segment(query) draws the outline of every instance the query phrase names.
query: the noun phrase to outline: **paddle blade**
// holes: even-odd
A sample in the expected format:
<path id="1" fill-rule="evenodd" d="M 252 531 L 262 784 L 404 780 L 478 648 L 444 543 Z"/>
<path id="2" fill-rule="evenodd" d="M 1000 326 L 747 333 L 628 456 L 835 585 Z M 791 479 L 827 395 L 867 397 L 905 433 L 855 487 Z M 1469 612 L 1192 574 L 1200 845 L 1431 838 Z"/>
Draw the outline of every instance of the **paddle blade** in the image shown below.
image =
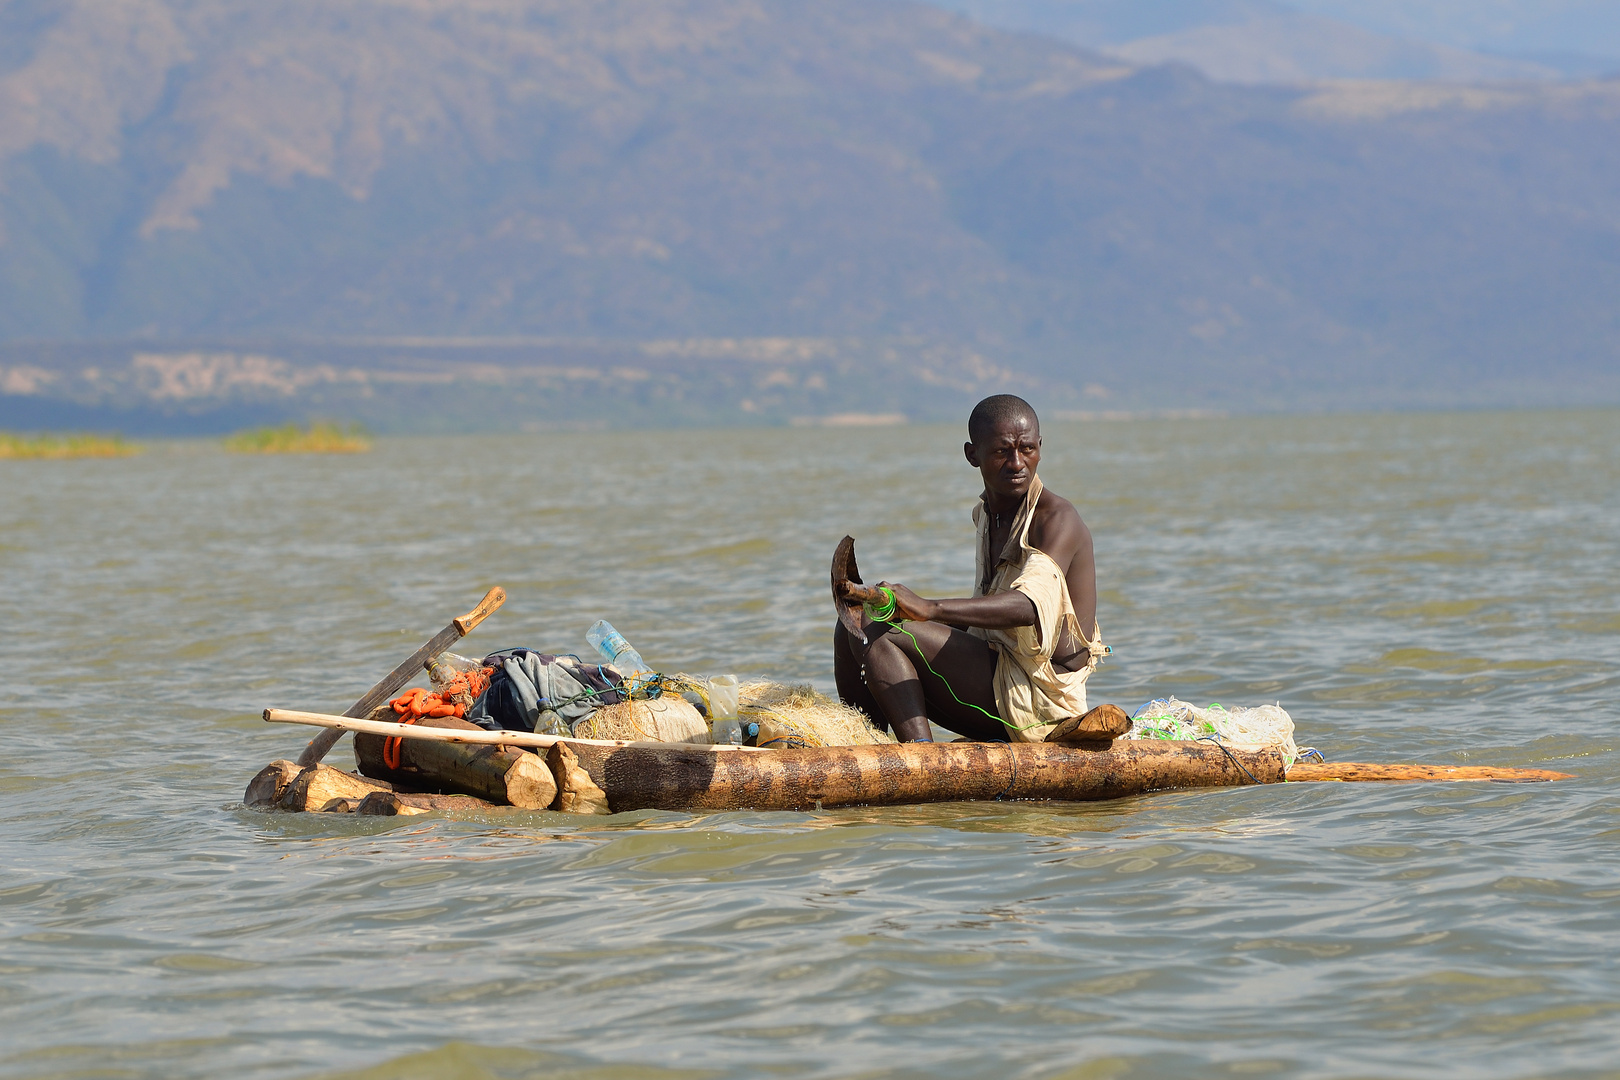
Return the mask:
<path id="1" fill-rule="evenodd" d="M 846 535 L 838 544 L 832 560 L 831 577 L 832 594 L 839 621 L 849 633 L 864 645 L 868 643 L 862 624 L 862 604 L 849 598 L 847 586 L 852 583 L 859 584 L 861 580 L 855 560 L 853 537 Z"/>

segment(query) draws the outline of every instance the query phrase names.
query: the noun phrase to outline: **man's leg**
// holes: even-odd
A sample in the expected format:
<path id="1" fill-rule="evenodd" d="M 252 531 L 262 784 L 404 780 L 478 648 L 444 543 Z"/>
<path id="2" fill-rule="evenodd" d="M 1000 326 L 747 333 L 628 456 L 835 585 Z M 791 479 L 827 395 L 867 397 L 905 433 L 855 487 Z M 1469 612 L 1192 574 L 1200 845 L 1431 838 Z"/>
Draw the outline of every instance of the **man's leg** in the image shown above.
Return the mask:
<path id="1" fill-rule="evenodd" d="M 864 686 L 879 706 L 897 738 L 906 741 L 931 738 L 928 720 L 973 739 L 1006 741 L 1006 732 L 996 715 L 993 680 L 998 656 L 985 641 L 943 624 L 918 622 L 885 630 L 881 623 L 867 627 L 871 643 L 866 652 Z M 852 653 L 859 643 L 849 642 Z"/>
<path id="2" fill-rule="evenodd" d="M 881 729 L 887 729 L 888 721 L 882 708 L 868 687 L 865 678 L 863 654 L 865 647 L 846 630 L 842 623 L 836 623 L 834 637 L 834 674 L 838 695 L 843 703 L 858 709 Z M 876 627 L 868 621 L 867 625 L 869 638 L 876 631 Z"/>

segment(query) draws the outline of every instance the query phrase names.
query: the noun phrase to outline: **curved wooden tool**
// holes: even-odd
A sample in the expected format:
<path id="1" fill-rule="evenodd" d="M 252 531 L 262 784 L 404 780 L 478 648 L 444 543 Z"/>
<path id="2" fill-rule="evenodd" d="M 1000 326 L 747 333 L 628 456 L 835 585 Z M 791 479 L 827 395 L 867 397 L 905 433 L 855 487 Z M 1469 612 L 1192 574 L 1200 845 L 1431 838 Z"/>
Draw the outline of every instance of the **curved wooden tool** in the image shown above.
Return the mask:
<path id="1" fill-rule="evenodd" d="M 863 585 L 856 565 L 853 537 L 846 535 L 839 543 L 834 553 L 831 570 L 832 595 L 839 620 L 848 632 L 864 645 L 869 643 L 862 626 L 862 607 L 865 602 L 875 602 L 881 599 L 881 592 L 875 587 Z"/>
<path id="2" fill-rule="evenodd" d="M 498 586 L 490 589 L 475 608 L 454 620 L 390 673 L 345 712 L 345 717 L 364 718 L 416 676 L 426 663 L 446 650 L 483 621 L 503 604 L 506 597 L 504 589 Z M 332 728 L 323 732 L 309 743 L 296 762 L 301 768 L 319 763 L 343 734 L 342 729 Z"/>

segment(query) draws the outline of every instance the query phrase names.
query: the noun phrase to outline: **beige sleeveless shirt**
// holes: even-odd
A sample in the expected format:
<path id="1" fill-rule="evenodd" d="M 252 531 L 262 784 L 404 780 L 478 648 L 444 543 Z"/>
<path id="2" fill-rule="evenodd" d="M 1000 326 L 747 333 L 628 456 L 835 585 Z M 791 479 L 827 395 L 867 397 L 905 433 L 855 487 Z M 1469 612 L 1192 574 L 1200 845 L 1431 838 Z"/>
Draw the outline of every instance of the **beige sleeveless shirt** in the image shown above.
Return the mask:
<path id="1" fill-rule="evenodd" d="M 1059 721 L 1087 712 L 1086 682 L 1107 650 L 1095 621 L 1090 636 L 1081 631 L 1062 570 L 1048 555 L 1030 545 L 1028 538 L 1036 506 L 1044 487 L 1039 477 L 1032 477 L 1029 491 L 1013 523 L 1009 539 L 995 563 L 993 574 L 987 575 L 991 524 L 982 498 L 972 511 L 977 537 L 975 596 L 1017 591 L 1029 597 L 1037 610 L 1037 624 L 1003 630 L 974 628 L 968 632 L 987 641 L 998 654 L 994 685 L 997 707 L 1012 742 L 1041 742 Z M 1074 672 L 1058 671 L 1050 662 L 1064 627 L 1090 647 L 1087 665 Z M 989 575 L 989 590 L 981 589 Z"/>

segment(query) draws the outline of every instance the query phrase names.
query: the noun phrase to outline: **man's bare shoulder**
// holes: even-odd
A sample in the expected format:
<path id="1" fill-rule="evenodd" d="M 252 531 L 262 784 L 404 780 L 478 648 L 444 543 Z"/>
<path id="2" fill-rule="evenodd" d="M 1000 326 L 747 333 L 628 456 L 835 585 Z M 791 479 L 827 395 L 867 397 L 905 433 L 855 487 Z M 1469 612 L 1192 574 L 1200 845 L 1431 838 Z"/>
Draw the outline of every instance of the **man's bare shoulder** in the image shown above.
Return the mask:
<path id="1" fill-rule="evenodd" d="M 1044 489 L 1036 506 L 1031 531 L 1031 543 L 1061 563 L 1067 560 L 1058 556 L 1072 556 L 1081 544 L 1089 541 L 1090 534 L 1077 509 L 1070 501 L 1048 489 Z"/>

